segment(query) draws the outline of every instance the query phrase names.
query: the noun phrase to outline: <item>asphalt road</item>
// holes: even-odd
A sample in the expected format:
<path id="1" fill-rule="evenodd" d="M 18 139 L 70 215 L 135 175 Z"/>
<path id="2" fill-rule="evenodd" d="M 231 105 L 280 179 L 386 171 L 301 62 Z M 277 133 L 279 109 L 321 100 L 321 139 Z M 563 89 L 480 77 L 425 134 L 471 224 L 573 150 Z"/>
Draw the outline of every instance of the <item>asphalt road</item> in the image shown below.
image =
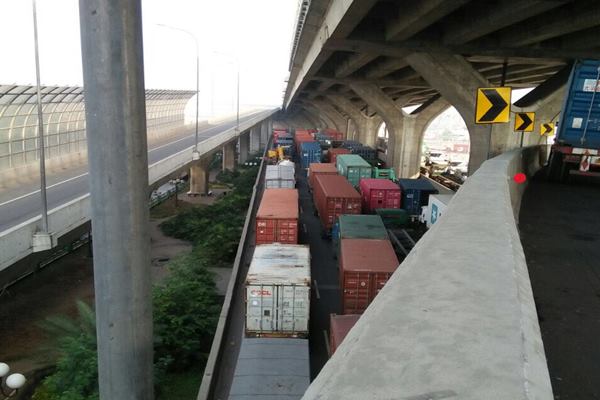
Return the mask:
<path id="1" fill-rule="evenodd" d="M 547 360 L 555 399 L 566 400 L 584 400 L 600 399 L 600 213 L 598 207 L 600 203 L 600 186 L 597 182 L 581 181 L 567 185 L 547 182 L 537 176 L 526 189 L 521 206 L 519 230 L 528 265 Z"/>
<path id="2" fill-rule="evenodd" d="M 23 195 L 23 187 L 18 187 L 13 198 L 10 193 L 2 193 L 1 198 L 6 199 L 0 202 L 0 232 L 10 228 L 33 217 L 40 215 L 40 190 L 33 185 Z M 89 192 L 87 166 L 63 173 L 61 176 L 61 180 L 47 187 L 47 195 L 48 209 L 50 210 L 78 197 L 85 195 Z M 180 135 L 175 137 L 168 143 L 149 148 L 148 155 L 149 165 L 154 163 L 194 145 L 195 141 L 194 128 Z M 202 130 L 198 133 L 200 142 L 229 129 L 236 125 L 236 120 L 225 122 L 219 125 Z M 240 118 L 240 122 L 244 122 L 258 113 L 254 113 Z"/>

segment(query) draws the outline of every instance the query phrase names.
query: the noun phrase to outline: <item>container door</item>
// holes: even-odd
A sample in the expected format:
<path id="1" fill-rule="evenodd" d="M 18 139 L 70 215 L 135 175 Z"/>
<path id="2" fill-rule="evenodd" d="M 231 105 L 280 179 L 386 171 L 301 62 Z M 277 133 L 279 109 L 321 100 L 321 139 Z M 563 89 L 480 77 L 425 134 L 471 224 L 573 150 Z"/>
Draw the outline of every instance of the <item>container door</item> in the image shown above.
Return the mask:
<path id="1" fill-rule="evenodd" d="M 345 272 L 344 276 L 342 300 L 343 306 L 343 314 L 362 314 L 370 302 L 371 296 L 372 285 L 370 282 L 370 277 L 368 272 Z"/>
<path id="2" fill-rule="evenodd" d="M 275 230 L 276 232 L 276 226 L 275 228 L 276 220 L 267 220 L 263 219 L 261 220 L 257 220 L 256 239 L 256 244 L 264 244 L 273 243 L 276 239 Z"/>
<path id="3" fill-rule="evenodd" d="M 377 295 L 383 288 L 389 279 L 392 274 L 386 273 L 371 273 L 371 279 L 369 283 L 372 285 L 369 293 L 370 297 L 368 301 L 369 305 Z"/>
<path id="4" fill-rule="evenodd" d="M 263 333 L 273 332 L 275 330 L 274 317 L 276 309 L 274 301 L 277 287 L 272 285 L 248 285 L 246 291 L 247 316 L 246 319 L 246 330 L 250 332 Z"/>
<path id="5" fill-rule="evenodd" d="M 373 210 L 380 208 L 385 208 L 385 191 L 372 189 L 371 194 L 370 209 Z"/>
<path id="6" fill-rule="evenodd" d="M 279 243 L 297 244 L 297 221 L 293 220 L 280 220 L 279 223 L 278 235 L 276 239 Z"/>
<path id="7" fill-rule="evenodd" d="M 278 313 L 278 321 L 277 326 L 279 331 L 293 335 L 306 333 L 308 330 L 309 302 L 309 288 L 304 286 L 281 286 L 278 295 L 279 302 Z"/>
<path id="8" fill-rule="evenodd" d="M 400 208 L 401 199 L 400 192 L 396 190 L 389 190 L 386 192 L 385 199 L 385 204 L 384 208 L 393 208 L 397 209 Z"/>

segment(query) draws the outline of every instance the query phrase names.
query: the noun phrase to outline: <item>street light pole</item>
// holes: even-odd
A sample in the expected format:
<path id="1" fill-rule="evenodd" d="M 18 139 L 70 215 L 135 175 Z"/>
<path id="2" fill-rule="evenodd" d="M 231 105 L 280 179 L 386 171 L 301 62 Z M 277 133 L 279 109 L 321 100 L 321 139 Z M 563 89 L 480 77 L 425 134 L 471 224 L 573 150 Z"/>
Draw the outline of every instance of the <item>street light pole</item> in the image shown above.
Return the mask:
<path id="1" fill-rule="evenodd" d="M 199 160 L 200 158 L 198 149 L 199 133 L 199 63 L 199 44 L 196 36 L 192 33 L 184 29 L 164 24 L 157 24 L 157 26 L 179 31 L 184 33 L 191 37 L 194 40 L 196 49 L 196 101 L 195 124 L 195 145 L 192 156 L 192 160 Z"/>
<path id="2" fill-rule="evenodd" d="M 46 234 L 49 230 L 48 225 L 47 201 L 46 188 L 45 158 L 44 135 L 43 126 L 44 128 L 41 94 L 41 86 L 38 43 L 37 15 L 36 0 L 32 0 L 33 8 L 34 38 L 35 58 L 37 93 L 38 128 L 39 163 L 40 175 L 40 188 L 42 211 L 42 229 Z"/>

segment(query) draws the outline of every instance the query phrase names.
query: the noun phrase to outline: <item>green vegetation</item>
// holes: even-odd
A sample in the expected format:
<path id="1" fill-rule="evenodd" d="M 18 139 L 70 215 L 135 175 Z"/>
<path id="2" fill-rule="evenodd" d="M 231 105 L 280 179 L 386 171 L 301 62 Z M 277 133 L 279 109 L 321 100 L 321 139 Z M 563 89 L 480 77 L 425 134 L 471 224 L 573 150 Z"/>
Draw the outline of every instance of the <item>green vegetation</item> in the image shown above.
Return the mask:
<path id="1" fill-rule="evenodd" d="M 211 266 L 230 266 L 235 255 L 258 168 L 254 167 L 239 171 L 220 174 L 223 183 L 231 184 L 235 188 L 232 192 L 211 206 L 203 206 L 186 209 L 160 226 L 166 234 L 194 242 L 194 247 L 191 253 L 173 260 L 168 264 L 169 274 L 162 284 L 154 287 L 153 297 L 155 379 L 157 398 L 167 400 L 191 399 L 196 393 L 218 320 L 221 301 L 217 294 L 212 274 L 206 267 Z M 94 311 L 85 303 L 77 302 L 79 315 L 76 321 L 65 317 L 51 317 L 46 320 L 45 327 L 52 336 L 57 338 L 56 347 L 60 353 L 54 373 L 45 379 L 32 398 L 34 400 L 98 400 L 97 349 Z"/>

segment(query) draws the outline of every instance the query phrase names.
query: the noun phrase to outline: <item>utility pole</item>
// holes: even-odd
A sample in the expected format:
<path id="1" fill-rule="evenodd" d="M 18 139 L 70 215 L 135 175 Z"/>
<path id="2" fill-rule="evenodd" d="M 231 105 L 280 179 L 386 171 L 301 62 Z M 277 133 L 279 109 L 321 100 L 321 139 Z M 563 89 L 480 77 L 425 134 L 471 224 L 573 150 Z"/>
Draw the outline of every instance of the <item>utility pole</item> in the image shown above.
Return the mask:
<path id="1" fill-rule="evenodd" d="M 141 0 L 79 0 L 86 117 L 92 215 L 98 356 L 100 400 L 153 400 L 153 349 L 150 265 L 148 191 L 148 170 L 143 57 Z"/>

